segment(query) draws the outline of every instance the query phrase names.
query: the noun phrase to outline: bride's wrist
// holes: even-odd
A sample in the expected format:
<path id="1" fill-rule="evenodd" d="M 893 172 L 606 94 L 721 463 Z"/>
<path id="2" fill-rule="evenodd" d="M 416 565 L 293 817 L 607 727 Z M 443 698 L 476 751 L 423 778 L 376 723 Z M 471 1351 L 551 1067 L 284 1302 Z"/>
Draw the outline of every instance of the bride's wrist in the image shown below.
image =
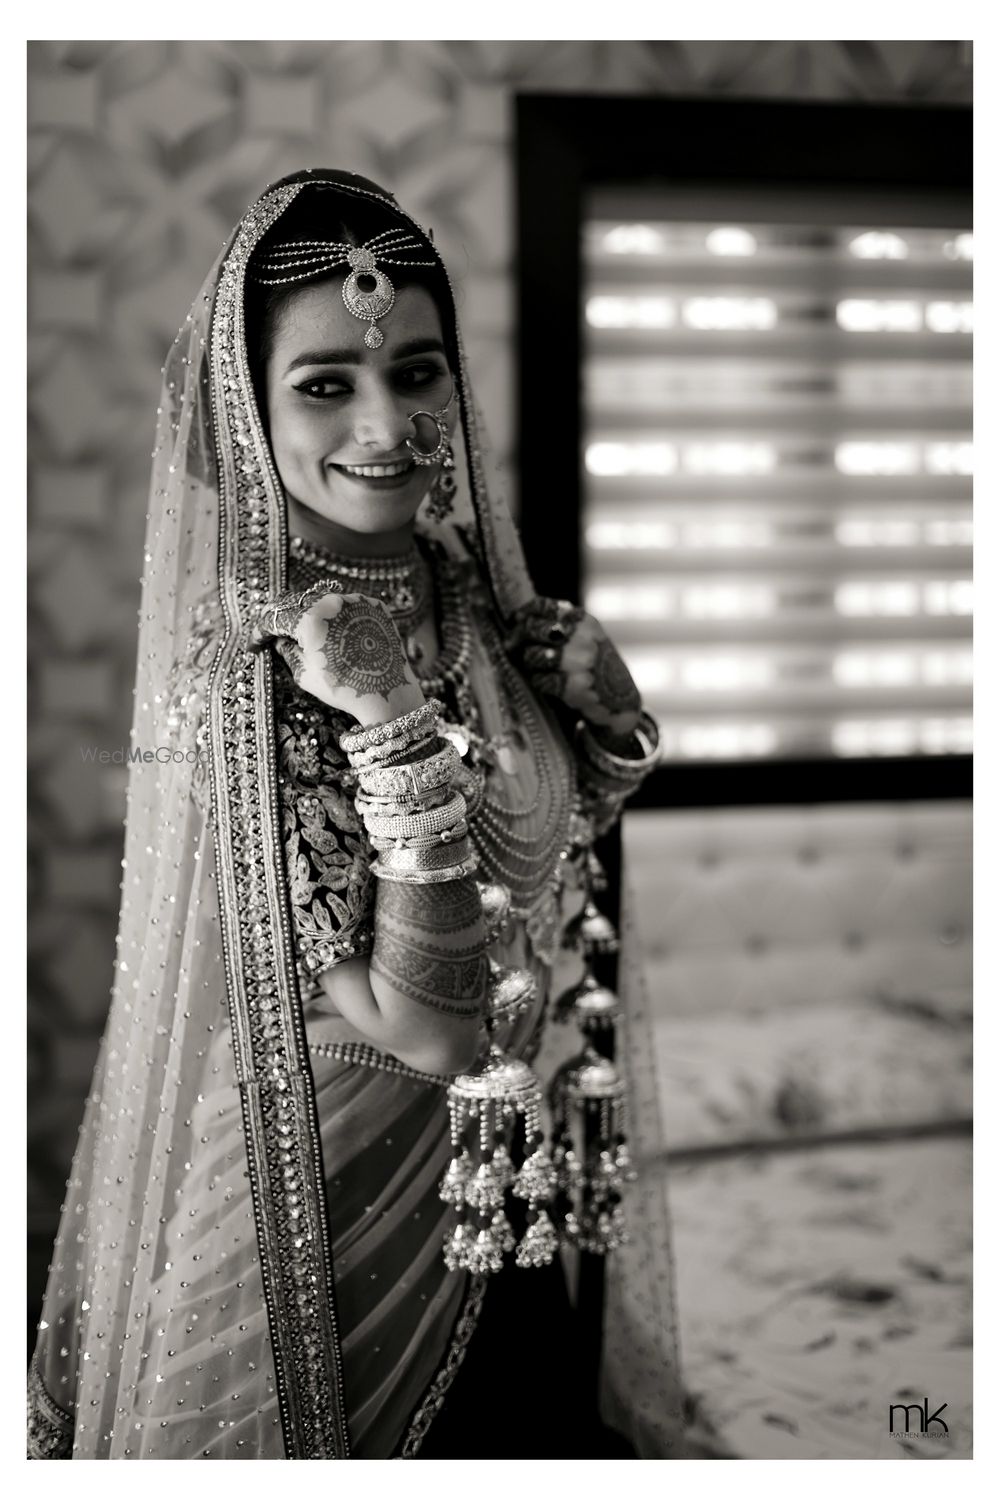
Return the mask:
<path id="1" fill-rule="evenodd" d="M 394 689 L 392 706 L 386 699 L 365 709 L 364 718 L 357 718 L 357 725 L 362 730 L 375 728 L 380 725 L 389 723 L 421 708 L 427 700 L 423 691 L 418 684 L 407 685 Z"/>
<path id="2" fill-rule="evenodd" d="M 589 729 L 600 747 L 615 755 L 632 758 L 642 753 L 636 749 L 636 730 L 640 725 L 641 712 L 637 709 L 634 716 L 621 714 L 617 715 L 614 727 L 589 721 Z"/>
<path id="3" fill-rule="evenodd" d="M 435 699 L 426 699 L 421 691 L 417 705 L 392 717 L 370 723 L 360 723 L 340 736 L 340 745 L 354 768 L 385 762 L 421 745 L 427 739 L 436 739 L 442 705 Z"/>

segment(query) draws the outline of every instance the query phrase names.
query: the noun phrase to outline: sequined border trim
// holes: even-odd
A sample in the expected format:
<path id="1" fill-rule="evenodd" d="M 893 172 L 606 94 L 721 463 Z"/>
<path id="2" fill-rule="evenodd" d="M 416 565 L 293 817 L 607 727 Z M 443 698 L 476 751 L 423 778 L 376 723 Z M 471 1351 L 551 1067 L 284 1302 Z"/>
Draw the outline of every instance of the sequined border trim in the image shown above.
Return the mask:
<path id="1" fill-rule="evenodd" d="M 27 1458 L 32 1460 L 51 1459 L 67 1459 L 71 1457 L 74 1438 L 75 1421 L 73 1415 L 58 1404 L 47 1390 L 38 1365 L 37 1356 L 33 1356 L 29 1367 L 27 1386 Z"/>
<path id="2" fill-rule="evenodd" d="M 467 1349 L 478 1323 L 488 1283 L 486 1276 L 471 1276 L 461 1312 L 455 1326 L 448 1352 L 443 1363 L 411 1421 L 398 1456 L 404 1459 L 416 1457 L 434 1419 L 443 1407 L 446 1396 L 465 1357 Z"/>
<path id="3" fill-rule="evenodd" d="M 301 1008 L 282 857 L 270 654 L 247 651 L 243 634 L 250 608 L 285 585 L 286 543 L 283 499 L 252 395 L 243 322 L 243 290 L 247 261 L 256 241 L 296 197 L 300 186 L 287 184 L 264 195 L 244 218 L 222 269 L 211 334 L 212 382 L 220 487 L 220 570 L 228 629 L 213 667 L 209 695 L 212 795 L 228 997 L 254 1211 L 286 1458 L 348 1458 L 349 1448 L 317 1112 Z"/>
<path id="4" fill-rule="evenodd" d="M 286 1454 L 290 1458 L 347 1458 L 349 1449 L 315 1092 L 303 1022 L 281 850 L 270 653 L 248 653 L 244 633 L 250 609 L 285 586 L 287 543 L 284 501 L 252 393 L 243 323 L 243 292 L 247 263 L 256 242 L 307 185 L 306 181 L 271 188 L 247 211 L 222 267 L 211 332 L 212 385 L 220 483 L 220 565 L 227 629 L 213 667 L 209 693 L 212 801 L 228 998 L 256 1227 Z M 460 398 L 476 518 L 493 580 L 501 562 L 487 506 L 464 355 L 460 360 Z M 340 184 L 339 191 L 384 202 L 382 196 Z M 400 220 L 417 223 L 393 204 Z"/>

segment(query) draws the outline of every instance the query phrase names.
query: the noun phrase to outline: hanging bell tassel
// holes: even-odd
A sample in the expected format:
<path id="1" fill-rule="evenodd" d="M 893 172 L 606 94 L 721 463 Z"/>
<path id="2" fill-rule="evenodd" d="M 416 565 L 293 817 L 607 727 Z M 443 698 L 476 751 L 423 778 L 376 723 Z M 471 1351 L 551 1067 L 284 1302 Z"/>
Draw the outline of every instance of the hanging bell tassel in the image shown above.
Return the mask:
<path id="1" fill-rule="evenodd" d="M 447 1269 L 453 1271 L 469 1269 L 471 1264 L 471 1251 L 475 1241 L 475 1231 L 468 1222 L 461 1220 L 445 1235 L 444 1248 L 444 1258 Z"/>
<path id="2" fill-rule="evenodd" d="M 512 1188 L 514 1195 L 531 1203 L 547 1201 L 552 1195 L 557 1185 L 557 1175 L 554 1165 L 542 1148 L 542 1137 L 540 1131 L 534 1141 L 528 1143 L 534 1148 L 515 1177 Z"/>
<path id="3" fill-rule="evenodd" d="M 505 1213 L 501 1210 L 494 1214 L 491 1223 L 491 1229 L 500 1247 L 502 1254 L 507 1254 L 514 1250 L 516 1243 L 516 1238 L 511 1225 Z"/>
<path id="4" fill-rule="evenodd" d="M 614 925 L 598 908 L 592 900 L 588 898 L 579 914 L 568 923 L 563 941 L 563 948 L 581 950 L 587 958 L 597 954 L 609 954 L 618 951 L 618 938 Z"/>
<path id="5" fill-rule="evenodd" d="M 540 1126 L 542 1098 L 540 1083 L 528 1064 L 505 1053 L 493 1040 L 479 1070 L 454 1078 L 448 1090 L 453 1158 L 440 1185 L 440 1196 L 457 1210 L 458 1223 L 446 1236 L 444 1254 L 449 1269 L 471 1269 L 486 1275 L 500 1271 L 504 1256 L 516 1248 L 516 1265 L 547 1265 L 555 1251 L 558 1240 L 548 1215 L 541 1225 L 538 1205 L 548 1199 L 556 1187 L 556 1172 L 544 1149 Z M 486 1024 L 491 1036 L 536 1003 L 538 985 L 530 970 L 503 966 L 490 956 L 486 1003 Z M 508 888 L 499 883 L 479 882 L 486 938 L 491 943 L 503 936 L 512 902 Z M 508 1196 L 528 1202 L 527 1229 L 521 1244 L 531 1241 L 523 1253 L 506 1210 Z"/>
<path id="6" fill-rule="evenodd" d="M 547 1214 L 542 1224 L 537 1206 L 550 1196 L 556 1185 L 556 1171 L 542 1147 L 540 1084 L 529 1066 L 492 1046 L 479 1072 L 456 1076 L 448 1090 L 453 1158 L 441 1183 L 441 1196 L 456 1207 L 460 1221 L 445 1237 L 445 1261 L 450 1269 L 468 1269 L 492 1275 L 501 1269 L 503 1257 L 516 1247 L 516 1236 L 505 1209 L 508 1195 L 528 1201 L 528 1228 L 521 1243 L 530 1238 L 529 1249 L 515 1256 L 517 1266 L 547 1265 L 555 1252 L 557 1237 Z"/>
<path id="7" fill-rule="evenodd" d="M 462 1151 L 461 1155 L 453 1158 L 440 1185 L 439 1194 L 441 1200 L 457 1208 L 462 1206 L 466 1200 L 466 1190 L 473 1171 L 470 1157 L 466 1151 Z"/>
<path id="8" fill-rule="evenodd" d="M 544 1266 L 550 1264 L 558 1247 L 558 1236 L 550 1218 L 544 1209 L 533 1213 L 529 1211 L 529 1220 L 528 1227 L 516 1250 L 515 1259 L 516 1265 L 523 1268 Z"/>
<path id="9" fill-rule="evenodd" d="M 483 1214 L 491 1214 L 502 1207 L 505 1200 L 505 1182 L 495 1166 L 491 1154 L 491 1159 L 485 1160 L 478 1166 L 467 1182 L 465 1189 L 465 1200 L 469 1206 Z"/>
<path id="10" fill-rule="evenodd" d="M 558 996 L 554 1009 L 554 1019 L 563 1022 L 573 1019 L 586 1036 L 612 1028 L 621 1013 L 620 1000 L 613 990 L 599 982 L 588 968 L 583 978 Z"/>
<path id="11" fill-rule="evenodd" d="M 476 1236 L 469 1255 L 469 1269 L 476 1274 L 497 1274 L 502 1268 L 503 1254 L 501 1234 L 491 1225 L 482 1227 Z"/>
<path id="12" fill-rule="evenodd" d="M 625 1183 L 634 1178 L 627 1146 L 625 1126 L 625 1085 L 615 1065 L 588 1044 L 583 1053 L 563 1065 L 553 1081 L 552 1105 L 557 1143 L 554 1160 L 561 1212 L 560 1229 L 564 1240 L 592 1253 L 605 1254 L 624 1243 L 626 1228 L 620 1198 Z"/>

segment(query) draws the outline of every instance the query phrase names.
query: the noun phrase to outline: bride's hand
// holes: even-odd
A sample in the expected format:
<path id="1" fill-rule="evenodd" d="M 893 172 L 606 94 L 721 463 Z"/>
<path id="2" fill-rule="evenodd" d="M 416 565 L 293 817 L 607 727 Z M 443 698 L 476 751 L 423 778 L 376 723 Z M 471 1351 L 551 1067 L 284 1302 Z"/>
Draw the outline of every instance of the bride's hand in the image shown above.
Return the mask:
<path id="1" fill-rule="evenodd" d="M 624 660 L 598 620 L 578 607 L 556 600 L 539 597 L 521 610 L 517 618 L 514 649 L 537 690 L 559 700 L 616 740 L 629 737 L 640 720 L 641 696 Z"/>
<path id="2" fill-rule="evenodd" d="M 365 595 L 340 593 L 327 581 L 321 581 L 304 590 L 290 590 L 257 611 L 250 630 L 249 644 L 258 650 L 270 641 L 286 662 L 297 685 L 307 693 L 367 726 L 391 720 L 422 705 L 425 696 L 412 670 L 391 615 L 382 601 Z"/>

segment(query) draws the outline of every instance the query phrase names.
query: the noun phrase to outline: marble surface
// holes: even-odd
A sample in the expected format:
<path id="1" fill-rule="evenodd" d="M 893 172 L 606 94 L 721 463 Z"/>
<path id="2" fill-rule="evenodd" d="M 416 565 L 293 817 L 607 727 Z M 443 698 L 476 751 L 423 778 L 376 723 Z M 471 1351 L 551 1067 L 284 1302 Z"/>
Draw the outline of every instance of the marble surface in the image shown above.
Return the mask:
<path id="1" fill-rule="evenodd" d="M 963 1138 L 814 1147 L 804 1151 L 743 1153 L 726 1159 L 675 1163 L 670 1179 L 683 1371 L 693 1417 L 690 1437 L 695 1455 L 749 1459 L 962 1459 L 971 1457 L 971 1142 Z M 948 1436 L 890 1435 L 889 1403 L 921 1403 L 926 1395 L 931 1414 L 944 1402 Z"/>

